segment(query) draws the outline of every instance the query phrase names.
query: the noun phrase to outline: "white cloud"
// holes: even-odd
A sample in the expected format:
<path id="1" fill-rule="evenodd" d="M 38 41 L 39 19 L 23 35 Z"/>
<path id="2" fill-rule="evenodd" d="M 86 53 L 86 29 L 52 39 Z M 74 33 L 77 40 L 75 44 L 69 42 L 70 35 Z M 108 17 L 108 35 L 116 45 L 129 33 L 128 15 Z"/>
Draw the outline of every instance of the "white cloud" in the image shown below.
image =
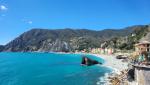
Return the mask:
<path id="1" fill-rule="evenodd" d="M 0 10 L 5 11 L 9 9 L 5 6 L 3 5 L 2 5 L 0 5 Z"/>
<path id="2" fill-rule="evenodd" d="M 33 22 L 33 21 L 25 19 L 22 19 L 22 21 L 28 24 L 32 24 Z"/>
<path id="3" fill-rule="evenodd" d="M 33 22 L 32 21 L 28 21 L 28 24 L 32 24 Z"/>

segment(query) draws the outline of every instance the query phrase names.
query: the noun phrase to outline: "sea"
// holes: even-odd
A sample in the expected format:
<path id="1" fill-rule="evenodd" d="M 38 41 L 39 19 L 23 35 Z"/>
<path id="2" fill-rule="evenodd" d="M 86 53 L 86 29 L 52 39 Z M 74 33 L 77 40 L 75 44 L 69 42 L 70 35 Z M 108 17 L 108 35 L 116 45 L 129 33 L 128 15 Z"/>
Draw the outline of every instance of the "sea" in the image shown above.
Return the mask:
<path id="1" fill-rule="evenodd" d="M 106 63 L 104 62 L 106 61 L 101 58 L 88 54 L 74 54 L 54 53 L 34 53 L 26 52 L 28 53 L 14 52 L 1 52 L 0 55 L 0 85 L 104 85 L 104 82 L 101 81 L 104 77 L 107 74 L 112 72 L 112 69 L 109 68 L 102 65 L 84 66 L 81 65 L 81 60 L 83 56 L 86 56 L 92 59 L 94 59 L 102 63 Z"/>

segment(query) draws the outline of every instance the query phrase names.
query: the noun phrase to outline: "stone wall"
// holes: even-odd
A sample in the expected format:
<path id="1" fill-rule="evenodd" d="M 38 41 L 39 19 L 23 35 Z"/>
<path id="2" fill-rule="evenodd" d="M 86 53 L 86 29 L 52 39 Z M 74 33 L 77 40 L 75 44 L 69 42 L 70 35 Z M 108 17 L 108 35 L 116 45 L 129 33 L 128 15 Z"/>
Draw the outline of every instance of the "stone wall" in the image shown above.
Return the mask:
<path id="1" fill-rule="evenodd" d="M 135 80 L 138 84 L 139 85 L 150 85 L 150 66 L 135 66 Z"/>

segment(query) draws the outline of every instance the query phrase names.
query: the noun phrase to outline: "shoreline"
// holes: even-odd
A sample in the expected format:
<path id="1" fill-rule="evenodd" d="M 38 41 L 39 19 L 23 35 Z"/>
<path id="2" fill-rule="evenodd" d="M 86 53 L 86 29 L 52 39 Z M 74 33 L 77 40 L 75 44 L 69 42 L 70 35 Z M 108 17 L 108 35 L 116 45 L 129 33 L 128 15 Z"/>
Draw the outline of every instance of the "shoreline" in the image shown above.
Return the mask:
<path id="1" fill-rule="evenodd" d="M 122 62 L 122 60 L 120 59 L 116 59 L 116 55 L 110 55 L 96 54 L 90 54 L 100 58 L 104 59 L 105 61 L 103 65 L 104 66 L 115 69 L 116 70 L 120 71 L 124 70 L 128 68 L 128 63 L 126 62 Z"/>
<path id="2" fill-rule="evenodd" d="M 99 77 L 99 81 L 95 84 L 97 85 L 101 85 L 101 83 L 104 83 L 106 85 L 115 85 L 111 82 L 112 78 L 118 77 L 120 74 L 121 76 L 124 71 L 128 69 L 128 62 L 123 62 L 122 60 L 124 59 L 117 59 L 116 56 L 118 56 L 113 54 L 113 55 L 100 54 L 86 53 L 72 53 L 75 54 L 81 54 L 85 55 L 83 54 L 88 55 L 86 54 L 91 55 L 92 55 L 98 58 L 100 58 L 104 60 L 104 62 L 101 66 L 107 67 L 111 69 L 113 71 L 109 73 L 105 73 L 104 77 Z"/>
<path id="3" fill-rule="evenodd" d="M 127 69 L 128 65 L 127 67 L 128 63 L 126 62 L 122 62 L 121 59 L 116 59 L 116 55 L 110 55 L 100 54 L 86 53 L 79 52 L 77 53 L 71 53 L 57 52 L 26 52 L 29 53 L 50 53 L 63 54 L 81 54 L 85 55 L 83 54 L 87 55 L 86 54 L 95 56 L 96 57 L 104 59 L 105 62 L 101 65 L 111 68 L 119 70 L 117 71 L 123 71 L 121 70 Z M 18 53 L 16 52 L 11 52 L 14 53 Z M 23 53 L 27 53 L 25 52 L 20 52 Z M 2 51 L 1 53 L 3 53 Z"/>
<path id="4" fill-rule="evenodd" d="M 81 54 L 85 55 L 83 54 L 87 55 L 85 54 L 96 56 L 94 57 L 102 58 L 105 62 L 101 65 L 104 66 L 120 71 L 127 69 L 128 65 L 127 67 L 128 63 L 126 62 L 122 62 L 121 59 L 116 59 L 116 55 L 112 55 L 100 54 L 86 53 L 79 52 L 77 53 L 71 53 L 57 52 L 26 52 L 29 53 L 50 53 L 63 54 Z M 16 52 L 11 52 L 14 53 L 18 53 Z M 27 53 L 25 52 L 20 52 L 23 53 Z"/>
<path id="5" fill-rule="evenodd" d="M 97 85 L 102 85 L 99 83 L 105 81 L 105 84 L 108 85 L 112 85 L 111 79 L 114 77 L 118 77 L 117 76 L 122 74 L 122 70 L 123 71 L 127 69 L 128 69 L 128 62 L 122 62 L 122 59 L 116 59 L 116 55 L 109 55 L 95 54 L 90 54 L 95 56 L 97 56 L 95 57 L 101 58 L 105 60 L 104 64 L 102 64 L 102 65 L 111 69 L 112 69 L 112 72 L 110 73 L 106 73 L 106 74 L 103 78 L 103 79 L 98 82 L 97 81 Z"/>
<path id="6" fill-rule="evenodd" d="M 86 53 L 79 53 L 81 52 L 77 53 L 70 53 L 58 52 L 54 52 L 52 53 L 59 54 L 79 54 L 88 55 L 92 55 L 98 58 L 100 58 L 104 60 L 104 62 L 101 66 L 107 67 L 113 70 L 109 73 L 106 73 L 102 79 L 100 76 L 98 83 L 97 81 L 97 85 L 101 85 L 101 81 L 103 84 L 105 82 L 106 85 L 110 85 L 111 84 L 110 79 L 112 77 L 117 76 L 115 75 L 119 75 L 123 72 L 122 71 L 128 68 L 128 62 L 122 62 L 122 59 L 116 59 L 116 55 L 108 55 L 100 54 Z M 44 52 L 28 52 L 31 53 L 46 53 Z"/>

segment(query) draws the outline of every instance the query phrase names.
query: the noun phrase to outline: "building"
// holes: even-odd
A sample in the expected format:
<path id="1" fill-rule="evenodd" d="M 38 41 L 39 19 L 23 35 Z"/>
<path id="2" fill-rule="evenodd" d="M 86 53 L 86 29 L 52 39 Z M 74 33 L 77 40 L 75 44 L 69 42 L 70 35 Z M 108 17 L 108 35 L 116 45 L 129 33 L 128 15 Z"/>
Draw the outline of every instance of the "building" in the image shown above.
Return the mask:
<path id="1" fill-rule="evenodd" d="M 145 61 L 140 62 L 142 63 L 137 62 L 139 63 L 133 63 L 132 65 L 134 69 L 134 81 L 136 81 L 136 84 L 134 85 L 150 85 L 150 64 L 149 60 Z M 148 41 L 143 41 L 135 45 L 135 50 L 137 54 L 138 52 L 138 55 L 142 55 L 140 54 L 144 52 L 146 53 L 150 53 L 150 42 Z"/>
<path id="2" fill-rule="evenodd" d="M 150 85 L 150 66 L 137 65 L 133 65 L 135 69 L 134 73 L 135 79 L 135 81 L 138 82 L 134 85 Z"/>
<path id="3" fill-rule="evenodd" d="M 150 42 L 148 41 L 143 41 L 137 44 L 135 44 L 135 51 L 138 52 L 139 55 L 141 52 L 145 52 L 150 53 Z"/>
<path id="4" fill-rule="evenodd" d="M 100 54 L 113 54 L 114 53 L 114 49 L 110 48 L 93 48 L 92 50 L 91 48 L 91 53 Z"/>

